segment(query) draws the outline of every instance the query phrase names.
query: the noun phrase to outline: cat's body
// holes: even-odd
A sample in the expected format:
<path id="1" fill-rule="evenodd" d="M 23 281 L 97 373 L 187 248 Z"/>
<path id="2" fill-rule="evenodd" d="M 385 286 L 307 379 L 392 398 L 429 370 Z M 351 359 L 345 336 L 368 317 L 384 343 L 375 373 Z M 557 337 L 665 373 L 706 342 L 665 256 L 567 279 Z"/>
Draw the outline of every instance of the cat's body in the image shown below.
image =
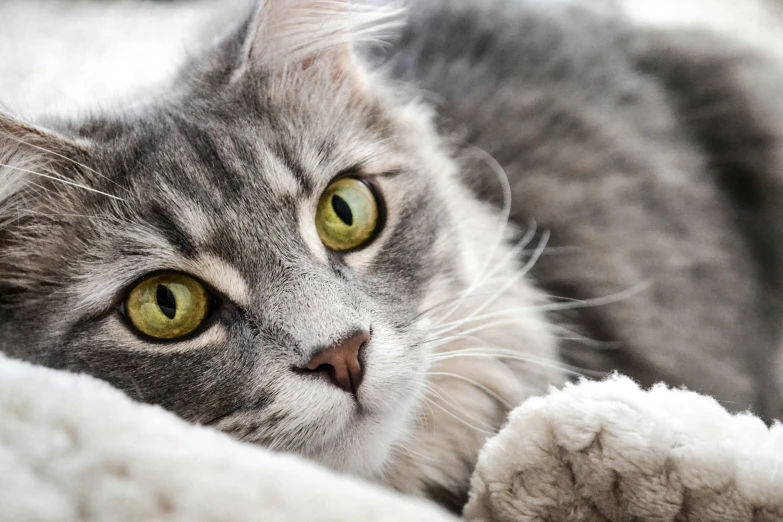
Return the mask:
<path id="1" fill-rule="evenodd" d="M 773 418 L 780 413 L 779 350 L 781 343 L 783 204 L 783 78 L 773 64 L 706 34 L 644 31 L 597 8 L 534 3 L 458 1 L 448 10 L 424 1 L 414 7 L 413 25 L 386 54 L 394 77 L 421 86 L 436 109 L 440 129 L 463 154 L 468 185 L 485 173 L 477 192 L 497 200 L 498 190 L 492 171 L 473 147 L 484 150 L 506 170 L 513 196 L 512 219 L 522 228 L 532 220 L 552 233 L 549 250 L 531 272 L 537 286 L 549 295 L 604 304 L 552 314 L 567 328 L 559 342 L 561 358 L 577 367 L 626 373 L 648 385 L 658 381 L 676 382 L 715 396 L 733 410 L 749 408 Z"/>
<path id="2" fill-rule="evenodd" d="M 190 420 L 213 425 L 245 440 L 300 454 L 460 509 L 478 450 L 515 403 L 567 378 L 562 362 L 590 370 L 617 369 L 647 383 L 662 379 L 713 394 L 733 409 L 749 408 L 773 417 L 781 405 L 776 373 L 781 336 L 783 268 L 783 113 L 775 67 L 705 36 L 639 30 L 607 11 L 559 2 L 509 1 L 416 2 L 401 35 L 384 48 L 363 44 L 360 58 L 375 65 L 367 70 L 346 50 L 343 24 L 341 2 L 276 1 L 231 33 L 207 59 L 196 58 L 170 92 L 151 102 L 84 121 L 51 123 L 61 137 L 9 119 L 0 120 L 0 225 L 0 349 L 14 356 L 102 377 L 140 400 L 158 403 Z M 220 298 L 209 324 L 200 335 L 171 343 L 152 343 L 132 332 L 117 308 L 136 281 L 163 270 L 187 273 L 203 280 Z M 313 225 L 318 197 L 341 172 L 368 177 L 386 200 L 383 227 L 368 247 L 343 255 L 325 249 Z M 302 371 L 312 355 L 357 330 L 372 335 L 361 358 L 366 373 L 355 399 Z M 509 181 L 511 227 L 504 230 L 504 177 Z"/>
<path id="3" fill-rule="evenodd" d="M 582 343 L 565 343 L 567 361 L 596 369 L 618 369 L 651 384 L 657 380 L 680 381 L 742 408 L 751 405 L 768 416 L 776 413 L 774 356 L 780 335 L 781 300 L 781 199 L 781 101 L 780 72 L 771 64 L 708 35 L 638 30 L 604 12 L 577 4 L 459 1 L 446 10 L 430 2 L 419 3 L 412 14 L 413 26 L 393 50 L 394 76 L 422 86 L 437 109 L 441 131 L 465 143 L 483 149 L 502 165 L 511 182 L 513 195 L 512 219 L 521 227 L 532 220 L 552 232 L 553 252 L 533 269 L 533 278 L 551 295 L 582 300 L 610 296 L 649 283 L 651 288 L 631 299 L 575 312 L 574 319 L 586 336 L 623 349 L 593 349 Z M 474 161 L 467 171 L 474 181 L 482 166 Z M 482 193 L 498 193 L 489 180 Z"/>

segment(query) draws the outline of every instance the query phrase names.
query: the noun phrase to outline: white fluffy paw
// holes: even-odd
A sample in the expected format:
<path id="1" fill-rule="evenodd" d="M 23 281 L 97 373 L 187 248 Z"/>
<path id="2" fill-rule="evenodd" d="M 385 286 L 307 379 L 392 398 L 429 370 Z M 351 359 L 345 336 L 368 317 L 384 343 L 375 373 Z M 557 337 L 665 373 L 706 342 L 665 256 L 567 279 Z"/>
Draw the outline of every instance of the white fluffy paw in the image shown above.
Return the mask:
<path id="1" fill-rule="evenodd" d="M 750 414 L 731 415 L 713 399 L 692 392 L 658 386 L 646 392 L 628 378 L 615 376 L 601 382 L 586 381 L 526 402 L 512 413 L 507 426 L 484 447 L 473 479 L 471 499 L 465 513 L 467 520 L 490 522 L 565 521 L 635 521 L 751 522 L 783 521 L 783 425 L 777 424 L 771 428 Z"/>

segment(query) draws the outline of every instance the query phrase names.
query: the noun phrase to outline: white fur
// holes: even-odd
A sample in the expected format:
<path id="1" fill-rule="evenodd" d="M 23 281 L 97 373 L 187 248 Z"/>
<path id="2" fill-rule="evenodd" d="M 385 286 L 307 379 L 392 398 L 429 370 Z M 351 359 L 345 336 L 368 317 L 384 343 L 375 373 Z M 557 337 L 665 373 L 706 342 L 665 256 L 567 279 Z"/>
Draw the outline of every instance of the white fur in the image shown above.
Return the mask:
<path id="1" fill-rule="evenodd" d="M 250 303 L 251 295 L 250 289 L 241 273 L 231 264 L 213 254 L 200 254 L 198 258 L 194 261 L 182 259 L 182 269 L 199 277 L 230 298 L 233 302 L 246 306 Z"/>
<path id="2" fill-rule="evenodd" d="M 39 158 L 26 156 L 15 154 L 13 149 L 8 151 L 0 151 L 0 191 L 0 215 L 8 215 L 10 210 L 17 210 L 12 208 L 9 202 L 13 201 L 12 196 L 18 195 L 29 181 L 29 176 L 26 171 L 40 169 Z M 4 226 L 7 222 L 0 220 L 0 227 Z M 15 212 L 10 213 L 13 216 Z"/>
<path id="3" fill-rule="evenodd" d="M 275 66 L 285 65 L 330 52 L 351 42 L 382 37 L 384 30 L 395 27 L 399 24 L 401 11 L 395 8 L 393 2 L 376 3 L 341 0 L 266 0 L 259 3 L 256 13 L 256 24 L 259 28 L 255 39 L 248 40 L 246 51 L 250 61 L 261 61 L 268 65 Z"/>

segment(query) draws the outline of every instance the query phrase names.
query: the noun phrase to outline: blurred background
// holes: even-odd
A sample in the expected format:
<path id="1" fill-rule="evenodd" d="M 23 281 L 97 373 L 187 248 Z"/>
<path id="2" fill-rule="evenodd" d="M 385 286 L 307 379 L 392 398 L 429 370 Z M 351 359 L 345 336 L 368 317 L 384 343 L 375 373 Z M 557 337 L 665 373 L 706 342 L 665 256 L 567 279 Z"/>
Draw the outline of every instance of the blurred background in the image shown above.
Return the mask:
<path id="1" fill-rule="evenodd" d="M 210 41 L 204 34 L 218 37 L 248 6 L 247 0 L 0 0 L 0 103 L 15 112 L 33 118 L 40 115 L 76 110 L 82 111 L 143 96 L 152 95 L 189 55 Z M 783 59 L 783 0 L 517 0 L 541 3 L 577 2 L 607 5 L 623 11 L 639 23 L 660 26 L 687 26 L 708 28 L 725 33 Z"/>

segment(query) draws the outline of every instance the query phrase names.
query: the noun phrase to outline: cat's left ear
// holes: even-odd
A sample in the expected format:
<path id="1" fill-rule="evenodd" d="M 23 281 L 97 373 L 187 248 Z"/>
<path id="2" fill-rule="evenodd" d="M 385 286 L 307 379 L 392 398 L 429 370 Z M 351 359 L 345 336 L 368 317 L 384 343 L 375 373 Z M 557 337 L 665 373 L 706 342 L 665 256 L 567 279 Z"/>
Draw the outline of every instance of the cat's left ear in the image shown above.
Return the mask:
<path id="1" fill-rule="evenodd" d="M 325 72 L 336 80 L 349 80 L 361 86 L 363 75 L 353 52 L 354 45 L 370 38 L 377 38 L 379 34 L 392 28 L 400 18 L 400 10 L 369 5 L 347 0 L 261 0 L 254 11 L 243 50 L 243 70 L 260 70 L 266 73 L 300 71 Z"/>
<path id="2" fill-rule="evenodd" d="M 26 186 L 44 186 L 55 183 L 69 187 L 77 187 L 86 182 L 79 160 L 84 158 L 88 153 L 88 144 L 26 122 L 0 112 L 0 227 L 6 217 L 4 215 Z"/>

